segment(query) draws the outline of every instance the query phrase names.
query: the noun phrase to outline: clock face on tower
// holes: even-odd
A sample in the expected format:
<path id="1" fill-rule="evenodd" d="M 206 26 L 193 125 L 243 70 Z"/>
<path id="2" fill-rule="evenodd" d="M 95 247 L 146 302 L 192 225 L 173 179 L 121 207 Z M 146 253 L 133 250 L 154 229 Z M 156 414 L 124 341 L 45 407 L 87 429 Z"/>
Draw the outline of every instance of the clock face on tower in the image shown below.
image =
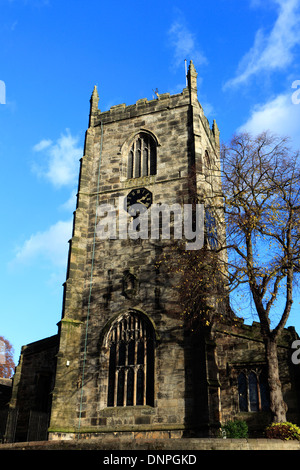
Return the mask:
<path id="1" fill-rule="evenodd" d="M 131 190 L 127 196 L 126 208 L 125 208 L 130 215 L 136 215 L 136 209 L 134 208 L 130 209 L 135 204 L 141 204 L 145 210 L 149 208 L 151 206 L 152 202 L 152 193 L 148 190 L 145 188 L 139 188 Z"/>

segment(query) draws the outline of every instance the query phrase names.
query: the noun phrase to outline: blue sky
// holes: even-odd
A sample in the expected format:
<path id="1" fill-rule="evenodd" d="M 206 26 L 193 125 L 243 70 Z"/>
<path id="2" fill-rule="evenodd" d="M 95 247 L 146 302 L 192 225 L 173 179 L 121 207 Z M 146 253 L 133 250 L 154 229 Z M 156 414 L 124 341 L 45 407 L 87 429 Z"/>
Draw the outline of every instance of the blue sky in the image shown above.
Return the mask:
<path id="1" fill-rule="evenodd" d="M 133 104 L 140 98 L 152 99 L 153 91 L 177 93 L 185 87 L 184 59 L 193 60 L 198 73 L 198 97 L 210 122 L 216 118 L 223 141 L 228 141 L 234 132 L 244 129 L 254 133 L 269 129 L 281 135 L 290 135 L 294 148 L 300 148 L 300 105 L 292 101 L 293 83 L 300 78 L 300 0 L 217 0 L 210 2 L 199 0 L 122 1 L 32 0 L 0 0 L 0 153 L 1 163 L 2 223 L 0 251 L 1 319 L 0 333 L 12 343 L 17 362 L 21 346 L 56 333 L 62 305 L 62 285 L 65 279 L 68 243 L 70 239 L 80 159 L 83 151 L 84 136 L 88 123 L 89 101 L 94 85 L 98 86 L 101 112 L 119 103 Z M 296 300 L 289 322 L 300 332 L 299 300 Z"/>

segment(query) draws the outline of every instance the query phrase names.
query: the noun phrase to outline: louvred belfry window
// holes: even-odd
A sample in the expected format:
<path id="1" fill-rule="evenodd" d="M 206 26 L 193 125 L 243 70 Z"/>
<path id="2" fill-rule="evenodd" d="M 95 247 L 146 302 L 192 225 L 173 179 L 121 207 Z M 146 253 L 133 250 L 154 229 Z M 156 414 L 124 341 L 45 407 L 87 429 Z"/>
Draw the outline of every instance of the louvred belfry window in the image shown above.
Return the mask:
<path id="1" fill-rule="evenodd" d="M 121 406 L 154 405 L 154 331 L 152 326 L 147 318 L 138 314 L 131 313 L 122 316 L 118 321 L 114 323 L 109 333 L 108 343 L 109 351 L 109 370 L 108 385 L 107 406 Z"/>
<path id="2" fill-rule="evenodd" d="M 138 178 L 144 176 L 155 175 L 157 170 L 157 165 L 156 144 L 153 138 L 149 134 L 145 133 L 139 133 L 136 137 L 130 149 L 128 156 L 127 177 L 130 178 Z"/>

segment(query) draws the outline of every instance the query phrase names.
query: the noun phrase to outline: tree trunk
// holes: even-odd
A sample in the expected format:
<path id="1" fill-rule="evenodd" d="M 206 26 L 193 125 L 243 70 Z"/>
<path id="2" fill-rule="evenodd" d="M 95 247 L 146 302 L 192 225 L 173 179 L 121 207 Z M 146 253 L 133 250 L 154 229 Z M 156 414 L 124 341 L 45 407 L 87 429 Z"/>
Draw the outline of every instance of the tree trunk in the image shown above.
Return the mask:
<path id="1" fill-rule="evenodd" d="M 270 409 L 273 414 L 273 422 L 285 422 L 286 418 L 287 406 L 283 398 L 282 388 L 279 376 L 279 368 L 277 352 L 277 344 L 276 340 L 268 337 L 265 341 L 266 357 L 268 368 L 268 382 L 270 394 Z"/>

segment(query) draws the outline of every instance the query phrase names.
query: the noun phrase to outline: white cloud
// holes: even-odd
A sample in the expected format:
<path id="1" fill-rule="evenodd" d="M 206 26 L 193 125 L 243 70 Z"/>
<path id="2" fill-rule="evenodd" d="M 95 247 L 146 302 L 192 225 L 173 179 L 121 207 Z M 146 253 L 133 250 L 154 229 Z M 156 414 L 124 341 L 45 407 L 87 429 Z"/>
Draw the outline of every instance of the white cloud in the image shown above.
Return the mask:
<path id="1" fill-rule="evenodd" d="M 216 113 L 213 105 L 207 101 L 202 101 L 201 104 L 202 107 L 205 115 L 207 118 L 211 116 L 214 116 L 215 118 Z"/>
<path id="2" fill-rule="evenodd" d="M 281 94 L 263 104 L 258 105 L 253 108 L 251 115 L 247 122 L 240 127 L 237 131 L 247 131 L 255 135 L 263 131 L 268 130 L 280 136 L 286 136 L 291 138 L 291 145 L 296 149 L 300 149 L 299 123 L 300 121 L 300 104 L 294 104 L 292 100 L 294 90 L 291 89 L 291 92 Z"/>
<path id="3" fill-rule="evenodd" d="M 38 162 L 34 162 L 33 169 L 38 175 L 47 179 L 56 187 L 60 187 L 68 185 L 74 185 L 77 180 L 79 165 L 79 160 L 82 155 L 82 149 L 78 145 L 78 138 L 71 135 L 69 130 L 66 130 L 66 133 L 61 135 L 55 144 L 50 139 L 43 139 L 33 147 L 33 150 L 38 153 L 42 153 L 44 157 L 44 163 Z"/>
<path id="4" fill-rule="evenodd" d="M 169 46 L 172 48 L 174 61 L 171 68 L 175 69 L 182 68 L 182 73 L 184 70 L 184 61 L 187 60 L 187 68 L 189 65 L 190 60 L 192 60 L 195 66 L 197 71 L 199 71 L 199 66 L 207 64 L 208 62 L 207 58 L 201 50 L 197 40 L 197 36 L 189 28 L 186 23 L 184 16 L 180 10 L 176 8 L 176 18 L 171 25 L 170 29 L 168 31 Z M 171 94 L 175 94 L 180 92 L 186 87 L 186 83 L 183 82 L 173 87 L 170 91 Z M 212 112 L 213 108 L 209 102 L 201 103 L 205 110 L 207 116 Z M 198 90 L 202 83 L 202 78 L 198 73 L 197 82 Z"/>
<path id="5" fill-rule="evenodd" d="M 182 13 L 178 9 L 178 18 L 172 24 L 168 32 L 168 36 L 170 44 L 173 49 L 174 59 L 174 64 L 175 68 L 181 66 L 183 67 L 185 59 L 189 60 L 189 59 L 193 60 L 195 65 L 199 65 L 207 63 L 207 59 L 202 52 L 197 44 L 196 35 L 189 30 L 185 23 Z"/>
<path id="6" fill-rule="evenodd" d="M 238 68 L 237 76 L 226 83 L 225 87 L 240 85 L 247 82 L 253 76 L 259 73 L 285 69 L 289 65 L 293 62 L 295 47 L 300 45 L 300 0 L 273 0 L 274 4 L 279 7 L 279 13 L 276 21 L 272 29 L 268 35 L 261 29 L 257 31 L 254 41 L 254 45 L 241 61 Z"/>
<path id="7" fill-rule="evenodd" d="M 49 264 L 49 263 L 55 268 L 59 268 L 64 267 L 65 269 L 67 264 L 68 242 L 72 234 L 72 220 L 68 221 L 59 221 L 45 231 L 34 234 L 28 239 L 16 251 L 16 256 L 10 265 L 31 264 L 37 260 Z"/>
<path id="8" fill-rule="evenodd" d="M 33 168 L 36 174 L 46 179 L 56 187 L 68 186 L 72 187 L 71 197 L 66 203 L 61 205 L 61 208 L 65 210 L 75 209 L 76 199 L 76 191 L 74 188 L 78 180 L 79 160 L 82 155 L 82 149 L 78 145 L 78 138 L 71 135 L 68 129 L 54 142 L 49 139 L 43 139 L 34 146 L 33 150 L 39 157 L 35 162 Z M 15 256 L 9 266 L 12 267 L 23 265 L 32 265 L 38 263 L 42 266 L 46 266 L 53 270 L 52 278 L 56 278 L 67 265 L 68 241 L 72 235 L 72 227 L 73 219 L 65 221 L 58 221 L 45 230 L 33 234 L 20 246 L 16 250 Z"/>
<path id="9" fill-rule="evenodd" d="M 33 147 L 33 150 L 38 152 L 44 150 L 50 146 L 52 145 L 52 140 L 48 139 L 43 139 L 37 144 Z"/>
<path id="10" fill-rule="evenodd" d="M 70 196 L 68 200 L 60 206 L 61 209 L 69 211 L 73 211 L 76 209 L 77 191 L 76 189 L 73 189 Z"/>

